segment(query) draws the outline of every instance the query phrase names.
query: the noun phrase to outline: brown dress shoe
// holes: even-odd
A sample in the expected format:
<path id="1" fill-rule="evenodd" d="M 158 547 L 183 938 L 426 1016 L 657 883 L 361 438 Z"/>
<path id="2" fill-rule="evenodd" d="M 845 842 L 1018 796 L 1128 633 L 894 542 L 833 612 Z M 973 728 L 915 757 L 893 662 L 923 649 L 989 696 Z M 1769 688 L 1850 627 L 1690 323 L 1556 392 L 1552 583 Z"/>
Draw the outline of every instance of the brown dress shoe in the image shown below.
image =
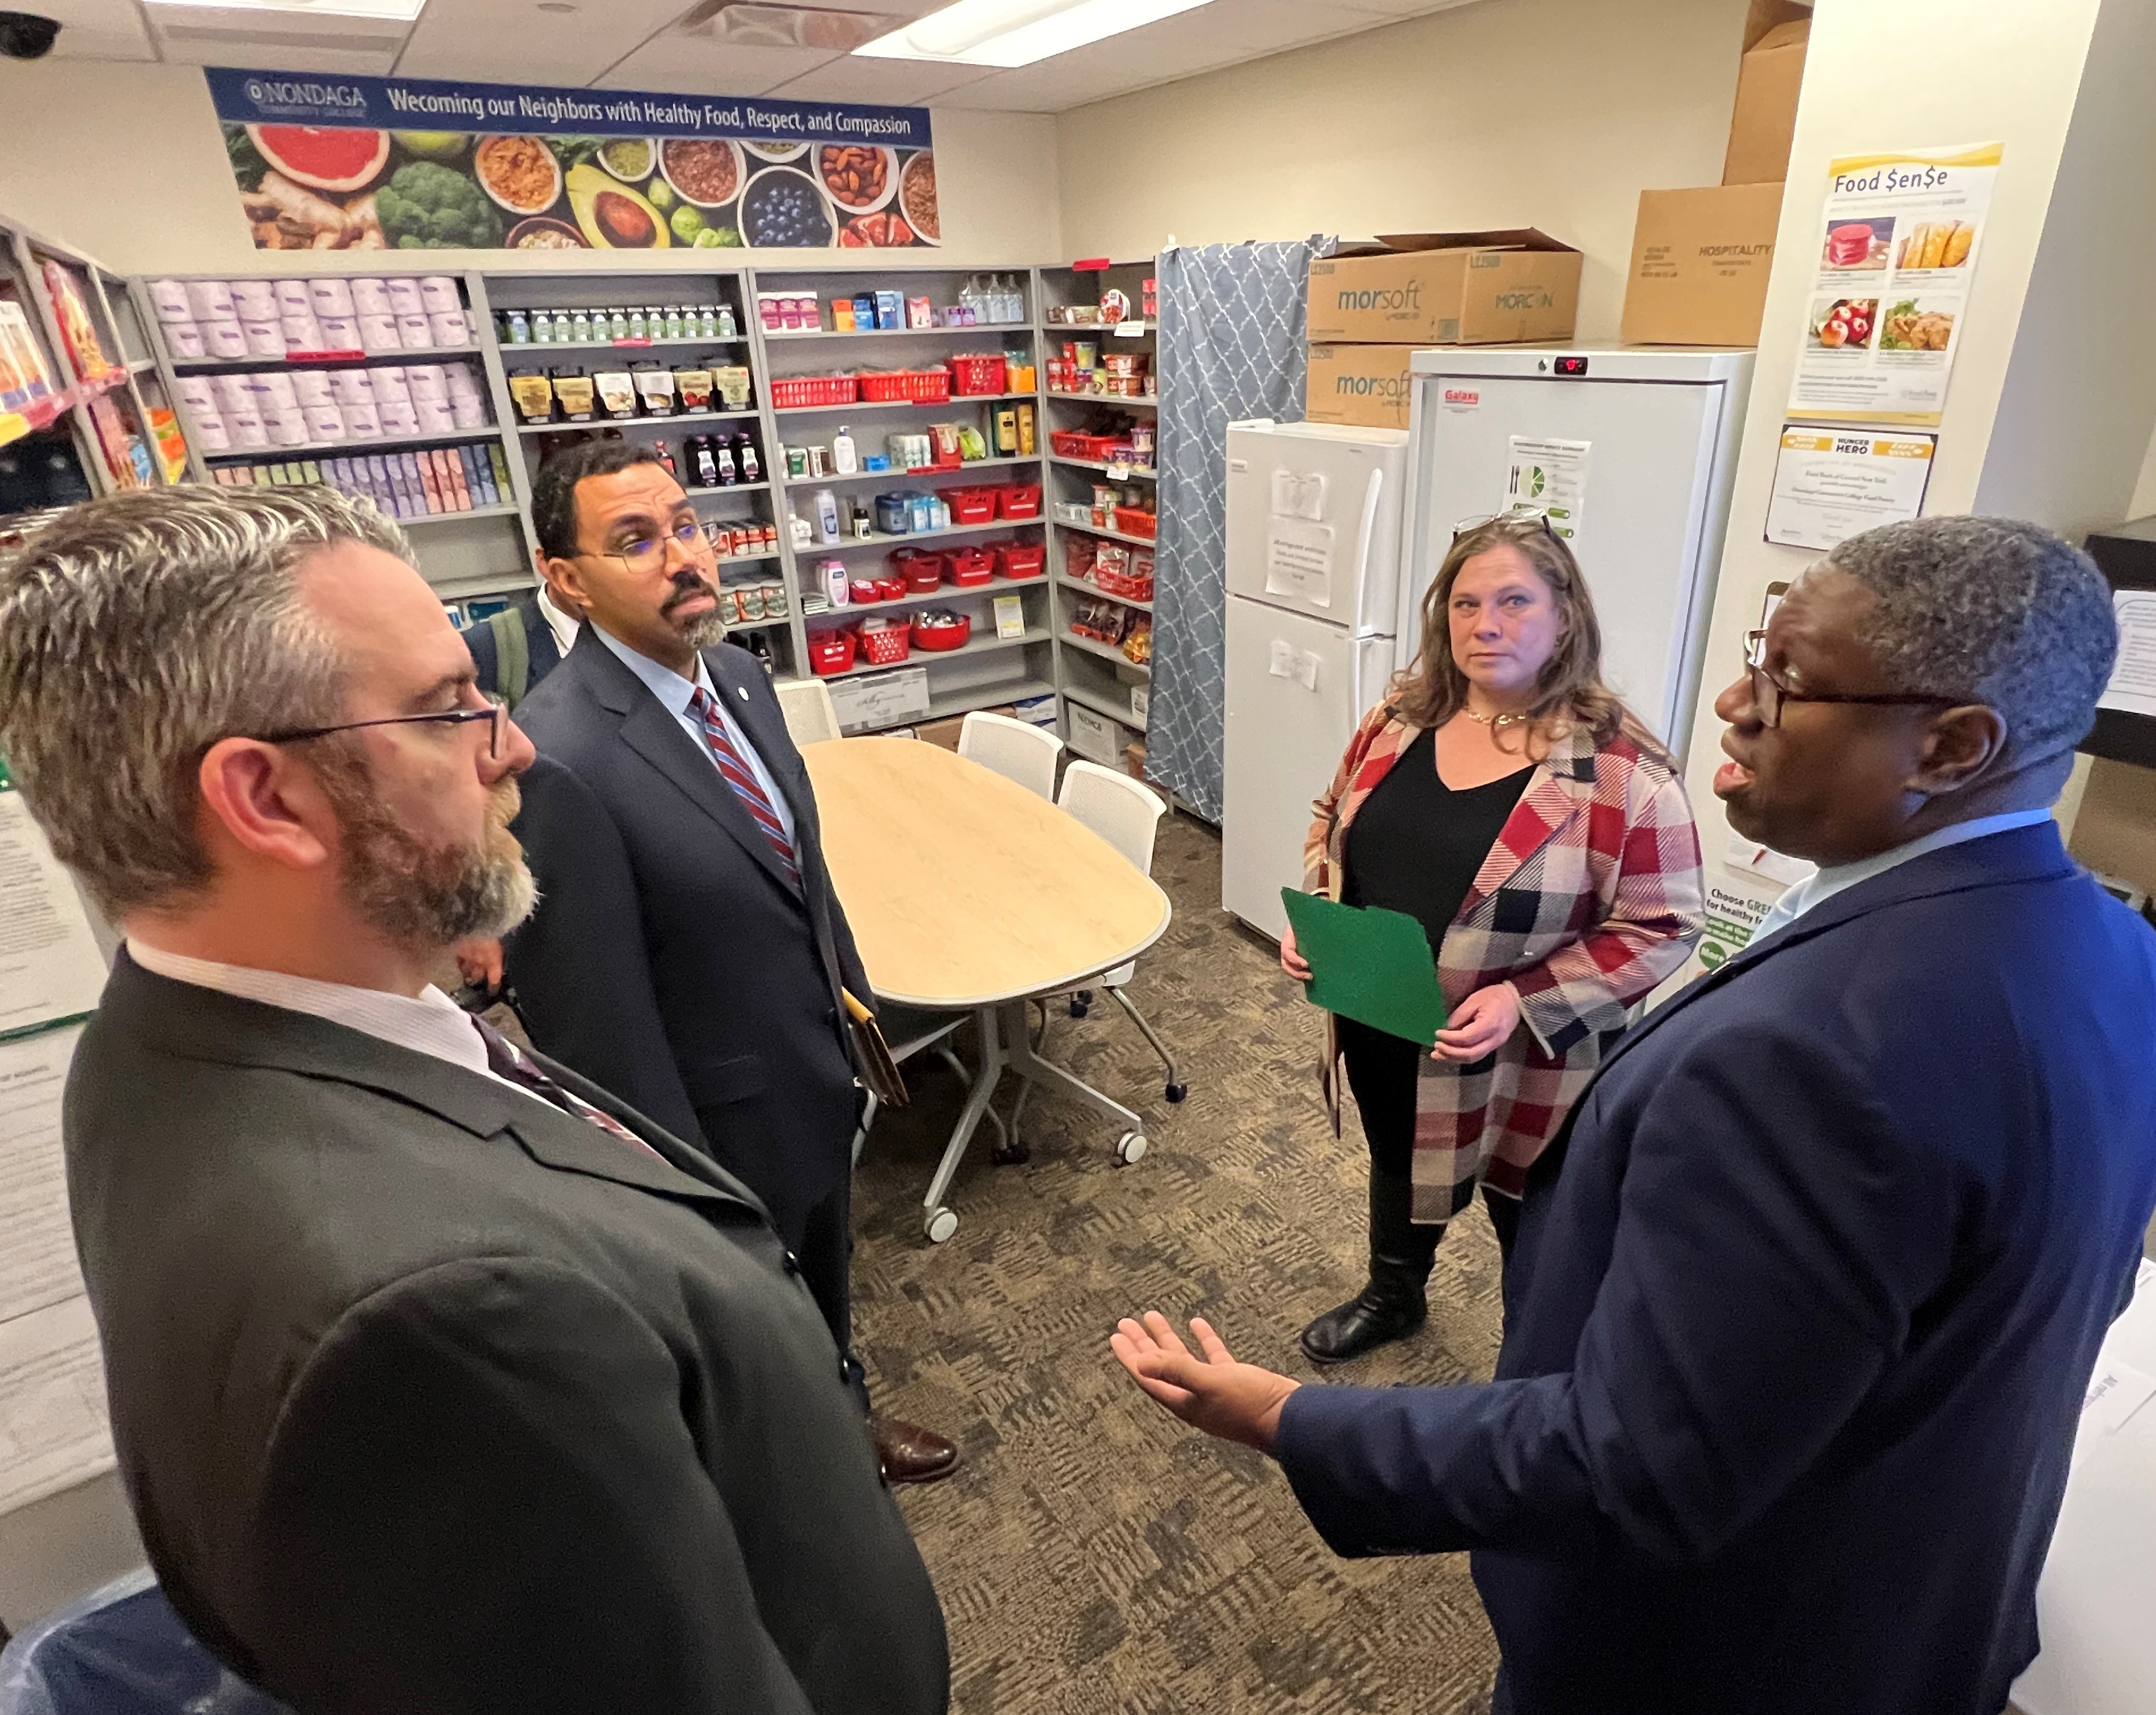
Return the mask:
<path id="1" fill-rule="evenodd" d="M 884 1480 L 890 1484 L 934 1482 L 949 1476 L 959 1464 L 959 1451 L 951 1440 L 926 1428 L 896 1418 L 872 1415 L 870 1420 Z"/>

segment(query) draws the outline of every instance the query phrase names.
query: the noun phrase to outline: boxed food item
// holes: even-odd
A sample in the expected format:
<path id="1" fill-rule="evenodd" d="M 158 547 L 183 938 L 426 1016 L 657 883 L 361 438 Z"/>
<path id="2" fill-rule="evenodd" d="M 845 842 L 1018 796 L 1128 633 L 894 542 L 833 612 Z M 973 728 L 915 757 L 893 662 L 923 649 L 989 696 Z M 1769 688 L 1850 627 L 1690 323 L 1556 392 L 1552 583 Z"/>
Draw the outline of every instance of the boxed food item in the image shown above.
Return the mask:
<path id="1" fill-rule="evenodd" d="M 1774 18 L 1793 8 L 1754 3 L 1747 37 L 1748 49 L 1742 60 L 1722 179 L 1724 185 L 1778 182 L 1786 176 L 1810 27 L 1809 16 L 1774 23 Z"/>
<path id="2" fill-rule="evenodd" d="M 1622 317 L 1621 336 L 1627 342 L 1749 347 L 1758 341 L 1770 273 L 1783 190 L 1779 181 L 1641 193 Z"/>
<path id="3" fill-rule="evenodd" d="M 1404 429 L 1409 425 L 1411 347 L 1402 345 L 1313 345 L 1308 352 L 1306 416 L 1311 422 Z"/>
<path id="4" fill-rule="evenodd" d="M 1373 245 L 1358 246 L 1312 264 L 1307 290 L 1307 337 L 1313 344 L 1471 344 L 1563 339 L 1574 331 L 1583 257 L 1578 251 L 1532 228 L 1472 232 L 1381 235 Z"/>

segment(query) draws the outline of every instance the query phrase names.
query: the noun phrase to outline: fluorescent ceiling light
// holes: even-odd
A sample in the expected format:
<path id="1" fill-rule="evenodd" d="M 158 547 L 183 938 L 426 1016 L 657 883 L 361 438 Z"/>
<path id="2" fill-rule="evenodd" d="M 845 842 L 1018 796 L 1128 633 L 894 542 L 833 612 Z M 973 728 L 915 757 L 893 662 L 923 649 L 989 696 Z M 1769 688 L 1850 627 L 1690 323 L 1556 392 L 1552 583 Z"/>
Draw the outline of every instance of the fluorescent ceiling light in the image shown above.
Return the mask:
<path id="1" fill-rule="evenodd" d="M 300 16 L 338 17 L 394 20 L 409 23 L 417 20 L 427 0 L 144 0 L 146 4 L 172 8 L 256 13 Z"/>
<path id="2" fill-rule="evenodd" d="M 854 50 L 857 54 L 1009 68 L 1031 64 L 1209 3 L 1208 0 L 958 0 L 955 3 Z"/>

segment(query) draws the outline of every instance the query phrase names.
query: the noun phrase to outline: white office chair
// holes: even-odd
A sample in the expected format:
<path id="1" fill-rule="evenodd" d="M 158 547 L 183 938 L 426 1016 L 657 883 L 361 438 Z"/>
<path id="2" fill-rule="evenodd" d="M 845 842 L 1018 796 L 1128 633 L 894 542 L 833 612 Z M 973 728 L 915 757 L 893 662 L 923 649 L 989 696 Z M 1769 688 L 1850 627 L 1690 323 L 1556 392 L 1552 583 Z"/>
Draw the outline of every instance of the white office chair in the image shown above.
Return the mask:
<path id="1" fill-rule="evenodd" d="M 972 1014 L 965 1013 L 939 1013 L 886 1004 L 877 1009 L 877 1021 L 894 1063 L 901 1065 L 917 1055 L 931 1050 L 965 1083 L 970 1076 L 951 1039 Z M 881 1104 L 872 1091 L 867 1094 L 852 1144 L 852 1162 L 858 1166 L 867 1137 Z M 947 1209 L 932 1216 L 928 1232 L 933 1241 L 942 1243 L 956 1230 L 957 1216 Z M 1009 1151 L 1009 1137 L 1001 1117 L 990 1108 L 985 1114 L 998 1132 L 997 1153 L 999 1158 Z"/>
<path id="2" fill-rule="evenodd" d="M 990 712 L 977 711 L 964 715 L 957 753 L 1010 779 L 1045 798 L 1055 799 L 1057 759 L 1063 748 L 1062 741 L 1046 728 Z"/>
<path id="3" fill-rule="evenodd" d="M 1158 824 L 1167 807 L 1157 793 L 1129 775 L 1082 760 L 1074 759 L 1065 768 L 1058 806 L 1101 837 L 1142 872 L 1149 875 Z M 1142 1033 L 1166 1068 L 1165 1098 L 1179 1104 L 1188 1093 L 1173 1055 L 1122 990 L 1136 970 L 1134 960 L 1092 979 L 1095 986 L 1106 992 Z M 1032 1086 L 1023 1085 L 1010 1119 L 1009 1150 L 1014 1158 L 1024 1159 L 1024 1148 L 1019 1142 L 1019 1126 L 1025 1099 Z M 1085 1009 L 1076 996 L 1089 991 L 1075 992 L 1070 1005 L 1073 1017 L 1085 1017 Z M 1050 1010 L 1045 1004 L 1036 1052 L 1045 1036 Z"/>
<path id="4" fill-rule="evenodd" d="M 827 686 L 820 680 L 777 680 L 775 686 L 786 728 L 797 747 L 839 738 L 842 735 L 835 708 Z"/>

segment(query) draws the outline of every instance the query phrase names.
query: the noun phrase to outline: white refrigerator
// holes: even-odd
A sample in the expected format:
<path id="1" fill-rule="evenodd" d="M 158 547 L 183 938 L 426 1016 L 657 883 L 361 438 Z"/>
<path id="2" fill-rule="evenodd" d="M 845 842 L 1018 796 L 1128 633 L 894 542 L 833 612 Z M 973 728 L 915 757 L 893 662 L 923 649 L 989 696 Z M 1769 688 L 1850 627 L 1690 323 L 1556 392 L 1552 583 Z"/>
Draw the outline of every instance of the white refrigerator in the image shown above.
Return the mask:
<path id="1" fill-rule="evenodd" d="M 1414 354 L 1403 599 L 1412 603 L 1427 589 L 1461 523 L 1520 505 L 1543 508 L 1578 557 L 1602 628 L 1604 679 L 1682 761 L 1707 663 L 1702 660 L 1753 359 L 1752 351 L 1511 347 L 1425 350 Z M 1712 664 L 1724 679 L 1735 676 L 1738 662 Z"/>
<path id="2" fill-rule="evenodd" d="M 1404 431 L 1258 420 L 1229 424 L 1227 432 L 1226 588 L 1222 897 L 1224 908 L 1276 940 L 1286 927 L 1280 890 L 1302 885 L 1301 849 L 1313 799 L 1326 786 L 1362 712 L 1380 696 L 1399 660 L 1403 590 L 1399 567 L 1409 434 Z"/>

